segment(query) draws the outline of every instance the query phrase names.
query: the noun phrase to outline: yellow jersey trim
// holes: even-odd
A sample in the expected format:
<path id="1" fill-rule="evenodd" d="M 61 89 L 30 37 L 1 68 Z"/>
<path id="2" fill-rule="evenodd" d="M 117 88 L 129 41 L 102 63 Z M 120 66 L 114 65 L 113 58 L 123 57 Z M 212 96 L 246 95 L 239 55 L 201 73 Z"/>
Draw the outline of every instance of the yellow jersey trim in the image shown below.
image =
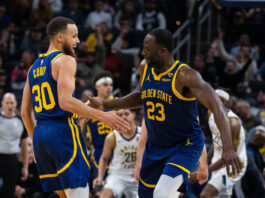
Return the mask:
<path id="1" fill-rule="evenodd" d="M 86 125 L 88 136 L 89 141 L 92 143 L 92 135 L 90 127 L 87 123 Z"/>
<path id="2" fill-rule="evenodd" d="M 151 69 L 152 75 L 153 75 L 155 80 L 159 81 L 161 77 L 167 74 L 172 70 L 173 70 L 173 69 L 179 62 L 177 59 L 175 62 L 170 68 L 163 72 L 158 75 L 157 76 L 154 70 L 154 68 Z"/>
<path id="3" fill-rule="evenodd" d="M 148 184 L 141 179 L 141 177 L 139 177 L 139 179 L 143 185 L 149 188 L 155 188 L 157 186 L 154 184 Z"/>
<path id="4" fill-rule="evenodd" d="M 166 165 L 171 165 L 175 166 L 184 171 L 190 175 L 190 171 L 182 166 L 177 164 L 171 163 L 166 163 Z"/>
<path id="5" fill-rule="evenodd" d="M 51 64 L 59 57 L 65 54 L 63 53 L 61 53 L 56 56 L 51 60 Z"/>
<path id="6" fill-rule="evenodd" d="M 49 55 L 54 52 L 61 51 L 59 50 L 54 50 L 43 54 L 39 54 L 39 57 L 45 57 Z"/>
<path id="7" fill-rule="evenodd" d="M 90 168 L 89 162 L 88 161 L 85 155 L 80 141 L 79 134 L 79 130 L 77 126 L 74 122 L 73 117 L 72 117 L 71 121 L 72 119 L 72 124 L 73 124 L 76 130 L 76 137 L 78 142 L 79 148 L 80 146 L 81 153 L 85 161 L 89 168 Z"/>
<path id="8" fill-rule="evenodd" d="M 178 72 L 180 68 L 185 66 L 189 67 L 189 66 L 185 64 L 181 64 L 176 71 L 173 78 L 172 83 L 172 90 L 175 96 L 180 99 L 186 101 L 193 101 L 197 99 L 195 98 L 187 98 L 181 95 L 177 90 L 175 86 L 176 77 Z"/>
<path id="9" fill-rule="evenodd" d="M 146 63 L 145 65 L 143 75 L 141 81 L 140 88 L 142 88 L 143 83 L 145 79 L 147 68 L 148 67 Z"/>
<path id="10" fill-rule="evenodd" d="M 77 145 L 75 137 L 75 133 L 73 125 L 72 126 L 71 121 L 69 117 L 68 119 L 68 123 L 70 127 L 72 133 L 73 143 L 74 148 L 73 149 L 73 154 L 71 158 L 68 163 L 64 165 L 61 169 L 56 172 L 58 173 L 50 174 L 40 175 L 39 177 L 40 179 L 53 177 L 57 177 L 58 175 L 59 174 L 65 171 L 72 163 L 76 156 L 77 150 Z"/>

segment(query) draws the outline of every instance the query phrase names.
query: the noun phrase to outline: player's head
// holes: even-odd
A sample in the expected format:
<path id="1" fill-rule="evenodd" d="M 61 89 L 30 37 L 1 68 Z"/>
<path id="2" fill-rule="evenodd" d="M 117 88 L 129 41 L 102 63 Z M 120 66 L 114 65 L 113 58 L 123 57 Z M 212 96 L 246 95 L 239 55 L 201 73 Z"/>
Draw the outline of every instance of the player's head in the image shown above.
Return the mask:
<path id="1" fill-rule="evenodd" d="M 228 89 L 218 88 L 220 89 L 216 89 L 215 92 L 219 97 L 223 104 L 227 107 L 229 106 L 229 104 L 231 96 L 230 91 Z"/>
<path id="2" fill-rule="evenodd" d="M 4 114 L 5 113 L 9 115 L 14 113 L 17 106 L 17 102 L 14 94 L 12 93 L 5 93 L 3 97 L 1 103 Z"/>
<path id="3" fill-rule="evenodd" d="M 135 118 L 136 114 L 135 111 L 128 109 L 123 109 L 119 111 L 120 113 L 121 118 L 122 118 L 129 123 L 129 124 L 131 128 L 134 124 L 135 126 Z"/>
<path id="4" fill-rule="evenodd" d="M 153 29 L 149 34 L 148 33 L 144 40 L 144 44 L 142 52 L 142 54 L 146 60 L 147 64 L 151 67 L 155 67 L 159 68 L 163 66 L 168 59 L 172 57 L 173 46 L 174 40 L 172 34 L 167 30 L 159 28 L 155 28 L 157 29 Z"/>
<path id="5" fill-rule="evenodd" d="M 74 21 L 68 18 L 64 17 L 57 17 L 55 18 L 54 18 L 48 23 L 47 28 L 47 33 L 51 42 L 53 42 L 56 46 L 57 47 L 62 48 L 63 52 L 68 55 L 74 56 L 74 49 L 80 41 L 79 42 L 78 33 L 78 29 Z"/>
<path id="6" fill-rule="evenodd" d="M 96 88 L 98 96 L 106 99 L 110 96 L 113 90 L 113 79 L 111 73 L 107 71 L 105 71 L 96 75 L 94 81 L 94 87 Z"/>

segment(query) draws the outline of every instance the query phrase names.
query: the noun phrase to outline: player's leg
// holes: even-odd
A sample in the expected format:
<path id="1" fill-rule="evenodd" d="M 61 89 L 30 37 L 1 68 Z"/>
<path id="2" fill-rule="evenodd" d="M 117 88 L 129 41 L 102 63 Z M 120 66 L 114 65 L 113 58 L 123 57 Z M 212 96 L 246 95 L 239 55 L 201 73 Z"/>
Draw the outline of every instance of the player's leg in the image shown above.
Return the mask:
<path id="1" fill-rule="evenodd" d="M 55 191 L 57 195 L 61 198 L 67 198 L 65 192 L 62 190 L 58 190 L 56 191 Z"/>
<path id="2" fill-rule="evenodd" d="M 200 195 L 200 198 L 213 198 L 217 196 L 218 195 L 218 191 L 215 187 L 210 184 L 207 184 L 203 190 Z"/>
<path id="3" fill-rule="evenodd" d="M 181 175 L 181 174 L 175 177 L 174 178 L 163 174 L 160 178 L 154 191 L 154 193 L 153 197 L 156 198 L 173 198 L 178 197 L 179 193 L 177 190 L 178 190 L 181 185 L 182 185 L 184 180 L 183 179 L 183 175 Z"/>
<path id="4" fill-rule="evenodd" d="M 100 198 L 114 198 L 114 195 L 112 190 L 107 188 L 103 188 L 100 195 Z"/>
<path id="5" fill-rule="evenodd" d="M 65 194 L 67 198 L 82 198 L 80 197 L 88 198 L 89 196 L 89 187 L 87 186 L 85 187 L 81 187 L 73 189 L 69 188 L 64 190 Z"/>
<path id="6" fill-rule="evenodd" d="M 125 186 L 125 190 L 124 193 L 126 197 L 127 198 L 136 198 L 138 193 L 138 183 L 136 182 L 124 181 Z"/>

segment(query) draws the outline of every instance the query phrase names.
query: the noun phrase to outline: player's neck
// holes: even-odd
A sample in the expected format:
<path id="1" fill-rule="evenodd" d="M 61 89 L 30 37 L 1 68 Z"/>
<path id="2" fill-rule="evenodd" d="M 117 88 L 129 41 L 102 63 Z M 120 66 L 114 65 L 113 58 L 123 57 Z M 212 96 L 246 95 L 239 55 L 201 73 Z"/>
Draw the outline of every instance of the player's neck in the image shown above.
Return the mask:
<path id="1" fill-rule="evenodd" d="M 97 97 L 99 100 L 104 101 L 111 98 L 109 97 L 111 96 L 104 96 L 98 95 L 98 97 Z"/>
<path id="2" fill-rule="evenodd" d="M 58 50 L 63 51 L 62 47 L 59 45 L 51 42 L 49 47 L 47 53 L 53 51 Z"/>
<path id="3" fill-rule="evenodd" d="M 171 58 L 164 62 L 163 64 L 164 65 L 159 68 L 154 68 L 155 73 L 158 74 L 165 72 L 167 70 L 174 64 L 175 61 L 172 56 Z"/>

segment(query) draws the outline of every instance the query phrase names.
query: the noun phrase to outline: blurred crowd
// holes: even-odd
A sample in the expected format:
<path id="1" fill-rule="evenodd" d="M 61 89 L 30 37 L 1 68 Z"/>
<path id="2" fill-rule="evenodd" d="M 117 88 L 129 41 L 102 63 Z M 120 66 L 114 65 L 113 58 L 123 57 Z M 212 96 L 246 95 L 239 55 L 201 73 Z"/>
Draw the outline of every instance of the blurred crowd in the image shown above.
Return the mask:
<path id="1" fill-rule="evenodd" d="M 145 35 L 152 29 L 157 27 L 166 28 L 173 33 L 177 30 L 176 21 L 183 23 L 188 17 L 192 17 L 190 9 L 197 2 L 190 0 L 83 0 L 1 0 L 0 5 L 0 98 L 6 93 L 11 91 L 19 105 L 14 107 L 14 114 L 18 114 L 28 70 L 38 55 L 47 51 L 49 41 L 45 31 L 48 21 L 56 16 L 62 16 L 70 18 L 75 21 L 79 29 L 80 43 L 76 50 L 76 57 L 78 65 L 76 76 L 76 87 L 80 99 L 85 94 L 95 95 L 96 91 L 93 87 L 94 75 L 106 70 L 110 71 L 114 80 L 114 88 L 113 95 L 122 96 L 137 88 L 139 77 L 137 70 L 138 65 L 141 59 L 141 51 Z M 230 108 L 240 116 L 247 135 L 247 148 L 252 159 L 257 175 L 254 179 L 259 179 L 264 189 L 265 167 L 265 45 L 264 39 L 265 31 L 265 10 L 257 8 L 241 9 L 229 9 L 218 11 L 222 16 L 222 24 L 221 29 L 215 30 L 216 34 L 210 45 L 200 54 L 194 55 L 193 61 L 189 65 L 201 73 L 202 77 L 215 88 L 219 87 L 230 88 L 232 97 Z M 33 160 L 33 152 L 31 140 L 23 135 L 28 141 L 28 175 L 26 180 L 18 179 L 15 189 L 15 197 L 56 197 L 54 193 L 48 194 L 42 193 L 35 164 Z M 205 108 L 200 105 L 199 110 L 201 126 L 205 134 L 207 147 L 211 146 L 211 136 L 209 130 L 207 112 Z M 256 186 L 249 190 L 249 181 L 244 181 L 246 197 L 255 197 L 253 193 Z M 136 123 L 141 124 L 142 111 L 138 112 Z M 23 164 L 21 154 L 17 157 L 19 164 Z M 2 153 L 0 149 L 0 158 L 2 161 Z M 0 189 L 2 184 L 0 175 Z"/>

